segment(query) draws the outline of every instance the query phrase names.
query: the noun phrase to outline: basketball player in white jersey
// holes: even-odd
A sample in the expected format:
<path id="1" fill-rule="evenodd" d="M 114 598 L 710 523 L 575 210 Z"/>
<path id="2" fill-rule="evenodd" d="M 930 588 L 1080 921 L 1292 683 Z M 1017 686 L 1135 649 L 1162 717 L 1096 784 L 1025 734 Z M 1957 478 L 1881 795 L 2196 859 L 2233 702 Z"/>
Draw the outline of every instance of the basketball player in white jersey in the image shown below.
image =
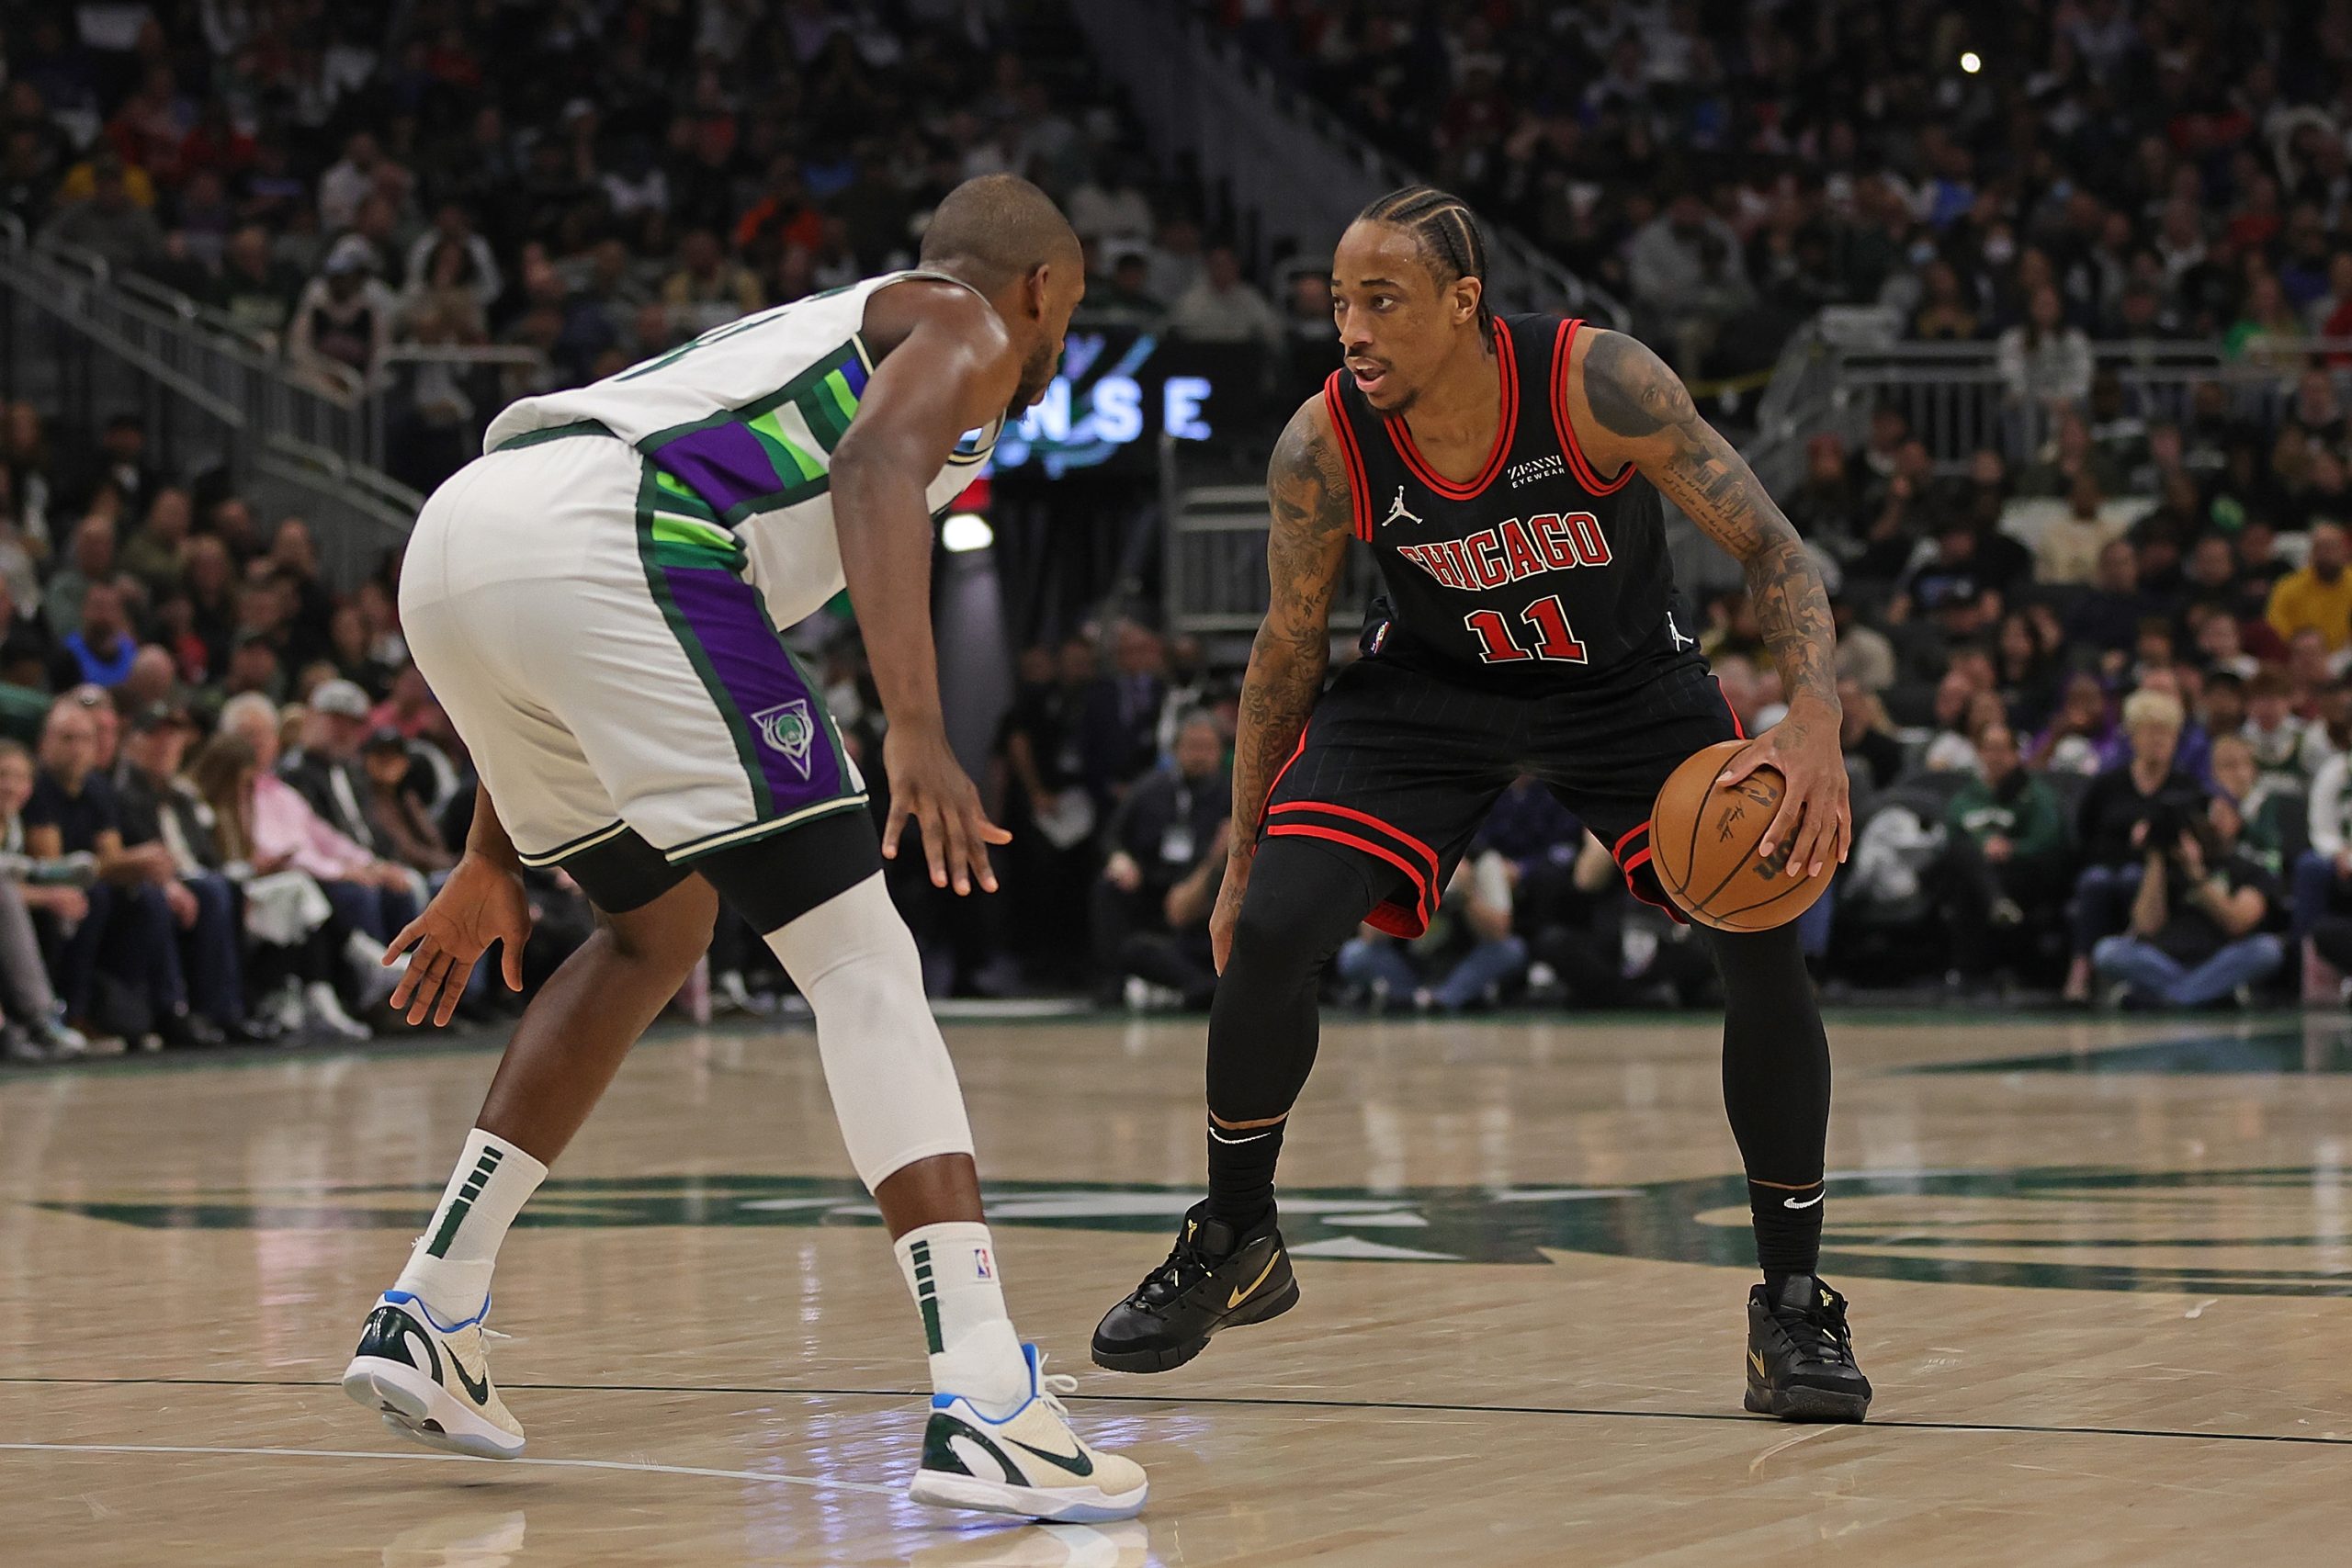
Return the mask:
<path id="1" fill-rule="evenodd" d="M 560 865 L 596 906 L 599 930 L 545 985 L 519 1022 L 436 1212 L 367 1323 L 343 1387 L 401 1434 L 472 1455 L 514 1457 L 524 1433 L 489 1382 L 481 1330 L 496 1250 L 509 1225 L 704 948 L 721 898 L 760 930 L 812 1006 L 823 1067 L 851 1160 L 877 1203 L 920 1314 L 935 1393 L 911 1495 L 923 1502 L 1064 1520 L 1125 1517 L 1141 1507 L 1148 1485 L 1139 1466 L 1080 1441 L 1038 1361 L 1007 1320 L 955 1071 L 924 998 L 915 947 L 884 890 L 881 865 L 912 819 L 935 886 L 994 890 L 986 846 L 1007 841 L 951 752 L 943 723 L 929 605 L 932 514 L 965 488 L 1003 425 L 1046 389 L 1084 284 L 1078 242 L 1052 201 L 1027 182 L 1001 176 L 967 182 L 940 204 L 918 266 L 746 318 L 590 387 L 518 401 L 490 424 L 484 453 L 427 500 L 405 557 L 401 602 L 409 647 L 474 757 L 482 784 L 466 854 L 432 906 L 391 946 L 412 958 L 392 1006 L 446 1021 L 476 962 L 495 941 L 513 987 L 529 924 L 518 869 Z M 888 822 L 877 847 L 865 788 L 820 694 L 776 636 L 848 587 L 888 719 Z"/>

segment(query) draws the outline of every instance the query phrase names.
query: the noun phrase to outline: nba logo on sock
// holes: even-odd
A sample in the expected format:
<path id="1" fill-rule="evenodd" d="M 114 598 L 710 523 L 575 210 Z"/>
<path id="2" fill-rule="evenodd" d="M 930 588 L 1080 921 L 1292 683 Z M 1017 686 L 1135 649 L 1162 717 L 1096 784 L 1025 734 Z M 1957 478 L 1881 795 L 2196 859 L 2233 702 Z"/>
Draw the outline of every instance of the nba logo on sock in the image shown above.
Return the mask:
<path id="1" fill-rule="evenodd" d="M 809 758 L 815 729 L 807 699 L 796 699 L 751 716 L 768 746 L 786 758 L 804 780 L 811 774 Z"/>
<path id="2" fill-rule="evenodd" d="M 974 1252 L 974 1263 L 976 1278 L 986 1280 L 993 1278 L 993 1269 L 989 1249 L 985 1247 L 975 1247 Z"/>

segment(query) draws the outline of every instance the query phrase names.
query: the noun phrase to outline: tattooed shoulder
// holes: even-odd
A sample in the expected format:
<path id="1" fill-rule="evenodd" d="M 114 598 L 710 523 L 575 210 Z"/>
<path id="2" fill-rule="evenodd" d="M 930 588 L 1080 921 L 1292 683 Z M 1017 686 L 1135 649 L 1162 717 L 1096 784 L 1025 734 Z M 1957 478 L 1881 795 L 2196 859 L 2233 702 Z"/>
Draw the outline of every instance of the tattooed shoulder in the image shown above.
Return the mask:
<path id="1" fill-rule="evenodd" d="M 1597 328 L 1582 362 L 1582 382 L 1588 404 L 1599 423 L 1615 434 L 1635 439 L 1651 436 L 1670 426 L 1685 424 L 1697 418 L 1695 405 L 1679 377 L 1652 351 L 1631 335 Z"/>
<path id="2" fill-rule="evenodd" d="M 1351 500 L 1344 462 L 1330 434 L 1317 422 L 1317 399 L 1310 399 L 1298 409 L 1279 438 L 1269 465 L 1268 491 L 1277 529 L 1323 536 L 1351 529 Z"/>

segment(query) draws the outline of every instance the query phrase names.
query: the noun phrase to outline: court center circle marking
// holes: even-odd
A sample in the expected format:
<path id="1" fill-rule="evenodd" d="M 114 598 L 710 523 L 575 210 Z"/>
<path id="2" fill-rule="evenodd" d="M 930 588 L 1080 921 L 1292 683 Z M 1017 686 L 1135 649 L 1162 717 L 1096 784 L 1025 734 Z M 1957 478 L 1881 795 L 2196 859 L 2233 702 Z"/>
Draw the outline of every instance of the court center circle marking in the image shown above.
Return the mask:
<path id="1" fill-rule="evenodd" d="M 501 1460 L 432 1451 L 326 1450 L 258 1447 L 153 1445 L 86 1443 L 0 1442 L 0 1450 L 71 1453 L 312 1458 L 378 1461 L 439 1461 L 502 1468 L 530 1466 L 637 1472 L 768 1483 L 886 1495 L 899 1495 L 896 1487 L 777 1473 L 735 1471 L 648 1462 L 526 1457 Z"/>

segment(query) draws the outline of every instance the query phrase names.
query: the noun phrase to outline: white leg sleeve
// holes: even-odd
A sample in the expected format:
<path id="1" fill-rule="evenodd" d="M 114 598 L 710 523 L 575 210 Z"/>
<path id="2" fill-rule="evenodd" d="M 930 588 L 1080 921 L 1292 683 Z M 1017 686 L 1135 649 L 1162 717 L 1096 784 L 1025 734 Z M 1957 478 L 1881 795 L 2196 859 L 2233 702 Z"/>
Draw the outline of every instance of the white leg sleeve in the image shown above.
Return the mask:
<path id="1" fill-rule="evenodd" d="M 891 903 L 879 873 L 770 933 L 766 940 L 813 1009 L 823 1070 L 850 1158 L 868 1190 L 908 1164 L 938 1155 L 973 1152 L 972 1139 L 954 1066 L 924 995 L 917 945 Z"/>

